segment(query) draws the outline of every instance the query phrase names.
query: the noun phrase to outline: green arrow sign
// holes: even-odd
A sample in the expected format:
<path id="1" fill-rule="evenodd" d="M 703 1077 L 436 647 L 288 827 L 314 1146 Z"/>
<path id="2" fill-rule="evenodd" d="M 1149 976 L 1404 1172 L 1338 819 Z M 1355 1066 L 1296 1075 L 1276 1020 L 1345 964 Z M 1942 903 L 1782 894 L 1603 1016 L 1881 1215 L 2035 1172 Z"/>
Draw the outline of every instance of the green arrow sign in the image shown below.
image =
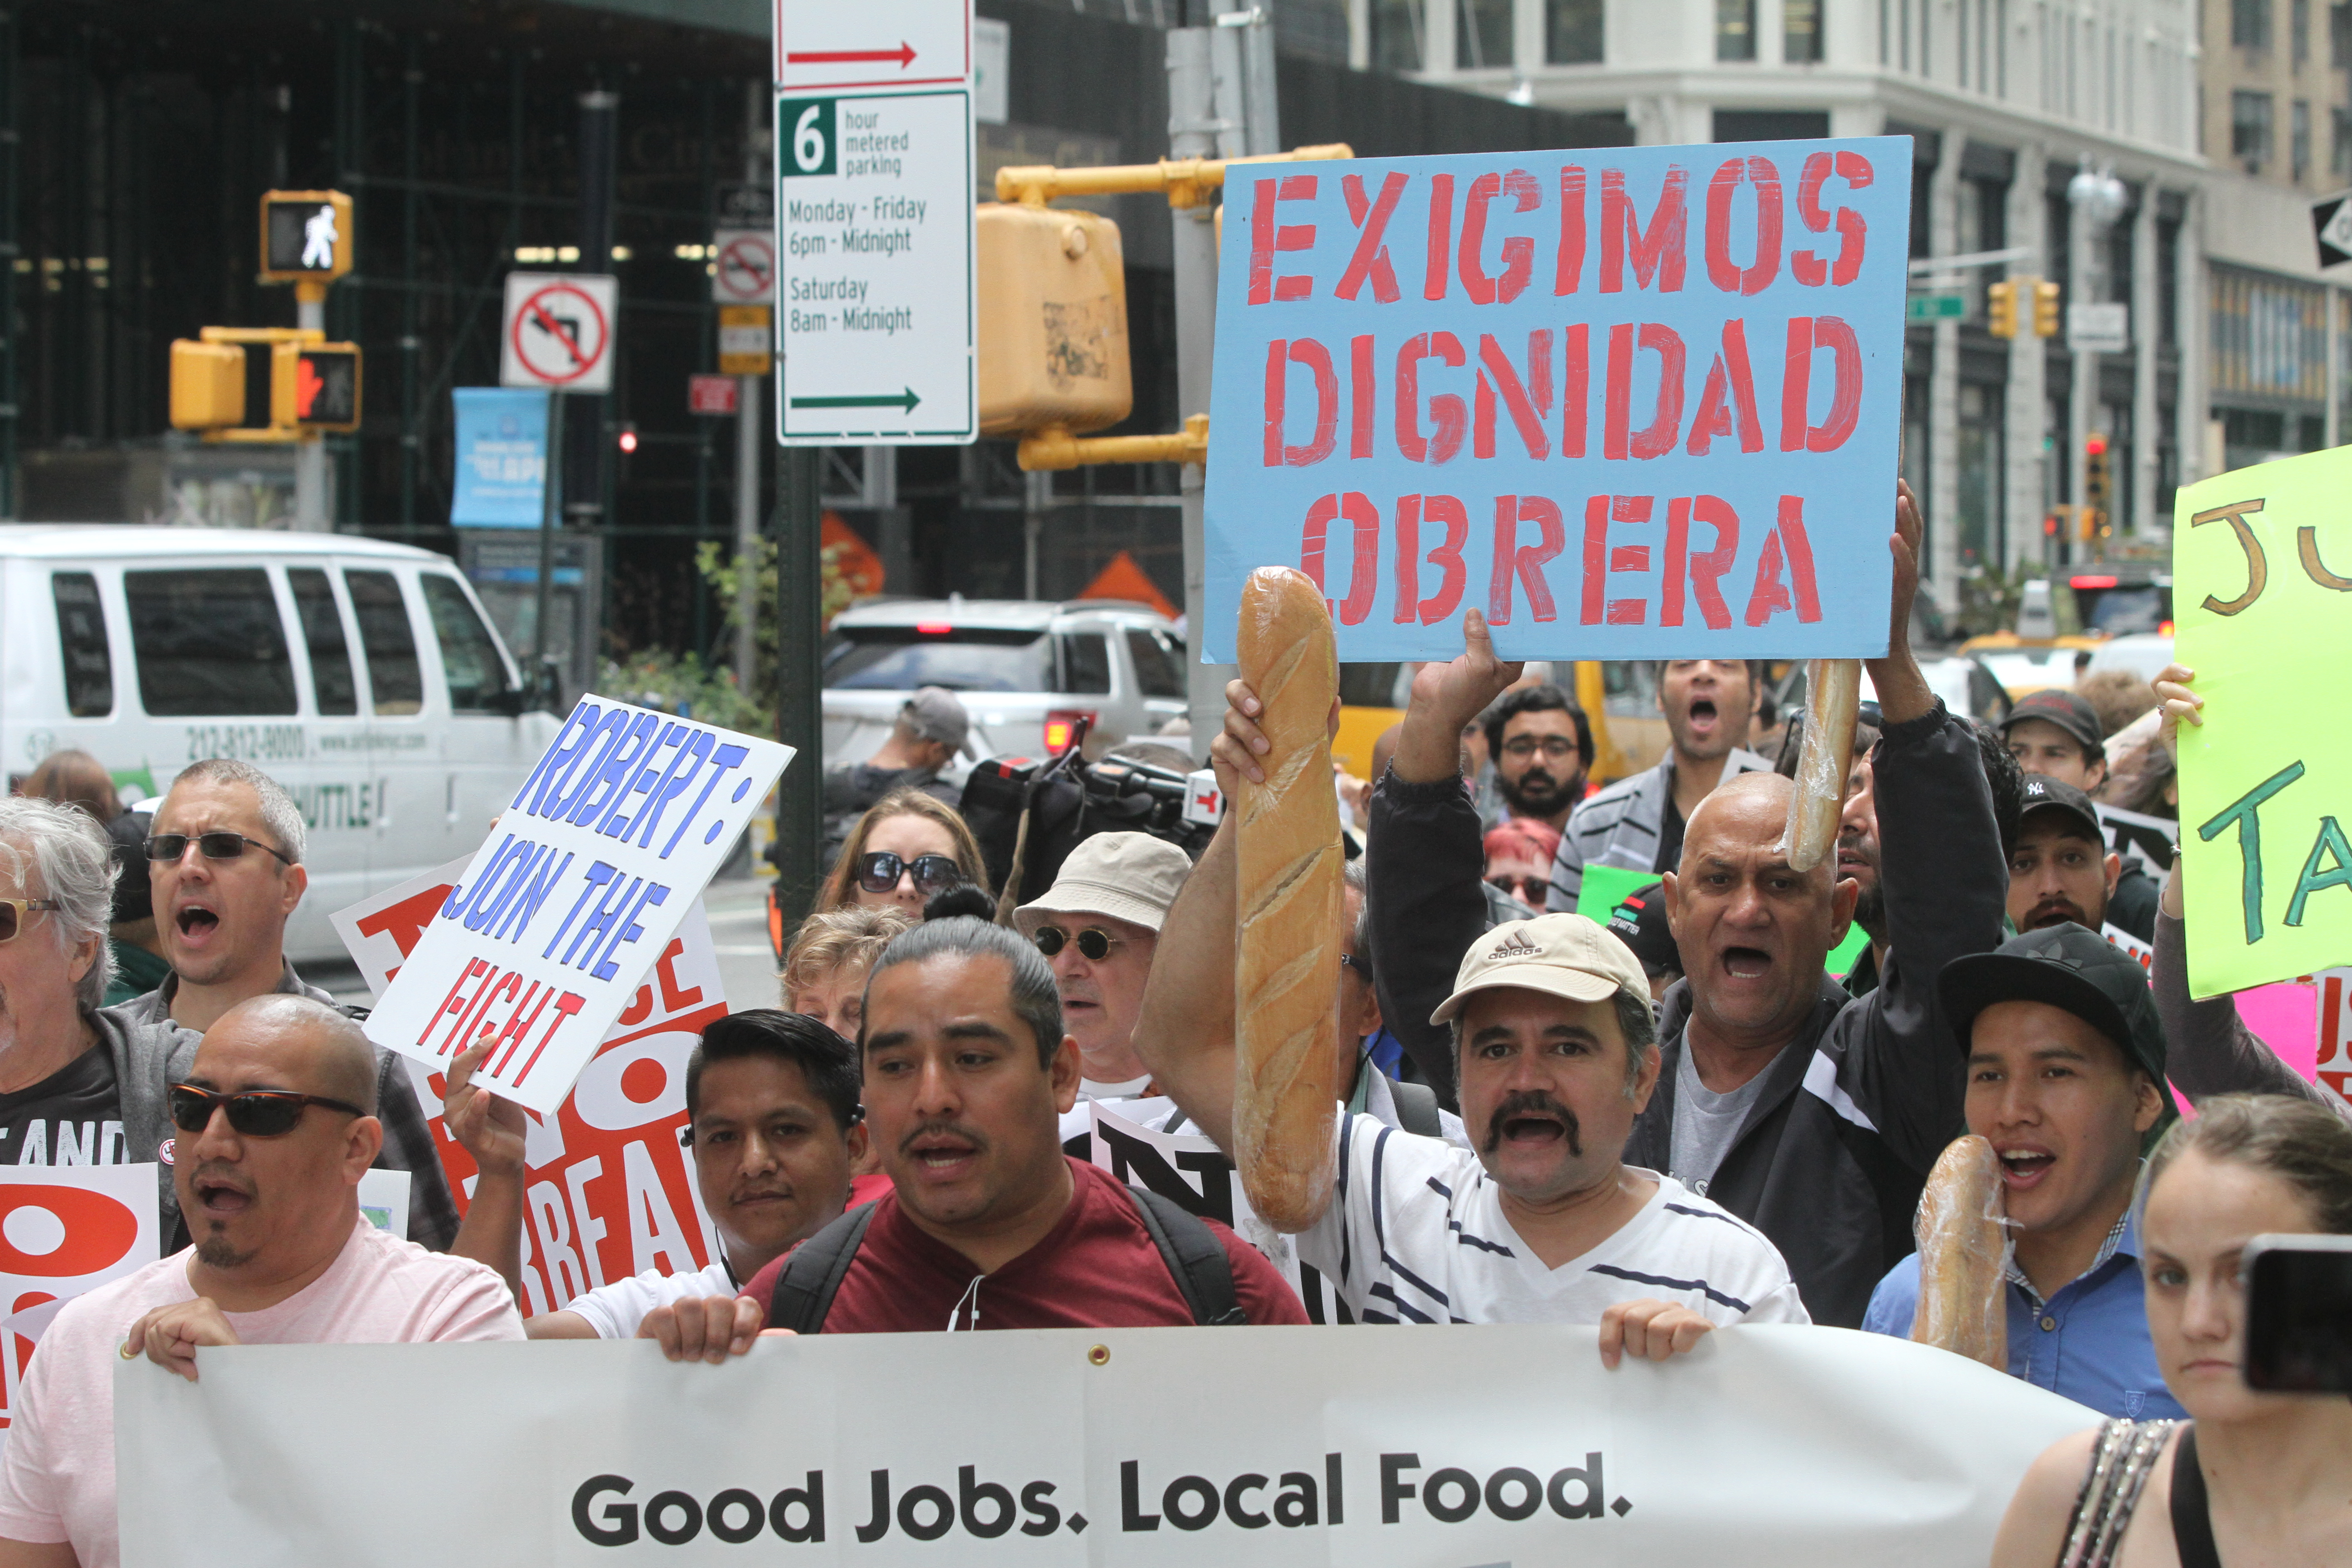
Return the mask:
<path id="1" fill-rule="evenodd" d="M 1921 294 L 1909 296 L 1906 300 L 1906 320 L 1913 321 L 1963 319 L 1967 314 L 1967 296 L 1959 294 Z"/>
<path id="2" fill-rule="evenodd" d="M 909 387 L 898 395 L 814 396 L 793 396 L 789 405 L 794 408 L 829 408 L 899 407 L 904 413 L 911 413 L 920 401 Z"/>

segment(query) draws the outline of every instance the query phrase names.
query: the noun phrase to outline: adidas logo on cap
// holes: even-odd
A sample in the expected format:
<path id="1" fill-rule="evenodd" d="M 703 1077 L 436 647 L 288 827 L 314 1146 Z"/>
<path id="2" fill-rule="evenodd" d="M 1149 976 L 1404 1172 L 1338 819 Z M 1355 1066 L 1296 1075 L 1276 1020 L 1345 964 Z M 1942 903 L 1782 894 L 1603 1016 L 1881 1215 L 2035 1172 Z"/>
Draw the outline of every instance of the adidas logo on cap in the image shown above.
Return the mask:
<path id="1" fill-rule="evenodd" d="M 1528 941 L 1522 934 L 1513 931 L 1488 953 L 1489 961 L 1517 957 L 1541 957 L 1544 952 L 1542 947 Z"/>

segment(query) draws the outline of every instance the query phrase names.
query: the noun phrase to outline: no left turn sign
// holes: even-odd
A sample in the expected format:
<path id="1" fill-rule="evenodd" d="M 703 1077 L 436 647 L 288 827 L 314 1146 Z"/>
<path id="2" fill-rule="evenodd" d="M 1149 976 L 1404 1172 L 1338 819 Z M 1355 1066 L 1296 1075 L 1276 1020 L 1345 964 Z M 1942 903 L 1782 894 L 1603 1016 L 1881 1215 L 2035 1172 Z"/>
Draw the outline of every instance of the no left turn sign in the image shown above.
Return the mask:
<path id="1" fill-rule="evenodd" d="M 617 279 L 612 276 L 513 272 L 507 276 L 499 384 L 510 387 L 543 387 L 564 392 L 601 394 L 610 390 L 612 376 L 612 340 L 617 315 Z"/>
<path id="2" fill-rule="evenodd" d="M 773 301 L 775 277 L 775 242 L 772 229 L 719 229 L 713 237 L 712 299 L 721 304 L 767 303 Z"/>

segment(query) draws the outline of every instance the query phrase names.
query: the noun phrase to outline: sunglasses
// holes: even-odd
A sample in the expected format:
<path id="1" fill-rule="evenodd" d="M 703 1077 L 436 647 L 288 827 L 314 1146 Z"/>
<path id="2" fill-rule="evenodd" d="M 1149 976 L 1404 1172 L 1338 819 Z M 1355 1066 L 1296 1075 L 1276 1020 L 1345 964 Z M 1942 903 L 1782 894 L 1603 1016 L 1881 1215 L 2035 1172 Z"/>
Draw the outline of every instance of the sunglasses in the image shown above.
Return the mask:
<path id="1" fill-rule="evenodd" d="M 892 852 L 867 852 L 859 858 L 857 881 L 866 891 L 879 894 L 893 891 L 905 872 L 911 871 L 917 890 L 928 897 L 967 880 L 957 862 L 950 857 L 930 853 L 906 859 Z"/>
<path id="2" fill-rule="evenodd" d="M 247 845 L 262 849 L 290 867 L 291 858 L 264 842 L 233 832 L 220 829 L 193 836 L 194 840 L 205 858 L 215 860 L 234 860 L 242 857 Z M 175 863 L 184 857 L 193 837 L 185 834 L 167 834 L 150 837 L 143 841 L 148 859 L 161 863 Z"/>
<path id="3" fill-rule="evenodd" d="M 1549 882 L 1544 878 L 1531 875 L 1518 878 L 1498 876 L 1487 878 L 1488 884 L 1518 898 L 1531 906 L 1541 910 L 1549 894 Z"/>
<path id="4" fill-rule="evenodd" d="M 274 1137 L 290 1132 L 299 1123 L 308 1106 L 318 1105 L 358 1117 L 369 1114 L 359 1107 L 332 1098 L 278 1090 L 257 1090 L 221 1094 L 184 1083 L 170 1086 L 167 1096 L 170 1117 L 180 1131 L 200 1133 L 209 1125 L 215 1107 L 225 1107 L 231 1128 L 242 1136 Z"/>
<path id="5" fill-rule="evenodd" d="M 1367 958 L 1355 954 L 1342 954 L 1339 960 L 1343 970 L 1354 970 L 1368 985 L 1375 983 L 1372 968 Z"/>
<path id="6" fill-rule="evenodd" d="M 1122 940 L 1099 928 L 1086 928 L 1070 934 L 1058 926 L 1045 925 L 1038 928 L 1032 939 L 1041 954 L 1049 958 L 1056 954 L 1067 944 L 1073 942 L 1083 957 L 1093 962 L 1099 962 L 1107 958 L 1113 949 L 1123 944 Z"/>
<path id="7" fill-rule="evenodd" d="M 22 929 L 26 912 L 36 910 L 57 910 L 63 907 L 58 901 L 48 900 L 0 899 L 0 944 L 13 940 Z"/>

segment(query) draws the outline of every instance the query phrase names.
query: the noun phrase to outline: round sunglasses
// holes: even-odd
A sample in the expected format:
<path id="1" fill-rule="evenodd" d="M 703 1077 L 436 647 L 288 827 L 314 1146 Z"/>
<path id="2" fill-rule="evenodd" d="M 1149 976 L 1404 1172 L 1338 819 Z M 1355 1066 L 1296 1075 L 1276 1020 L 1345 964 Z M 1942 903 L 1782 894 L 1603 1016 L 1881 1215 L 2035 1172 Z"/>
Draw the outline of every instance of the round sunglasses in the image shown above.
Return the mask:
<path id="1" fill-rule="evenodd" d="M 1074 943 L 1082 956 L 1091 962 L 1100 962 L 1106 959 L 1114 948 L 1124 945 L 1124 941 L 1099 928 L 1085 928 L 1071 933 L 1055 925 L 1042 925 L 1033 934 L 1032 940 L 1041 953 L 1049 958 L 1058 953 L 1066 945 Z"/>
<path id="2" fill-rule="evenodd" d="M 369 1114 L 357 1106 L 332 1098 L 279 1090 L 253 1090 L 222 1094 L 185 1083 L 171 1085 L 166 1094 L 170 1119 L 182 1132 L 199 1133 L 209 1125 L 215 1107 L 226 1108 L 230 1127 L 242 1136 L 278 1137 L 293 1131 L 310 1105 L 321 1106 L 357 1117 Z"/>
<path id="3" fill-rule="evenodd" d="M 950 857 L 930 853 L 906 859 L 893 852 L 866 852 L 858 858 L 857 882 L 867 892 L 881 894 L 895 890 L 903 874 L 911 870 L 916 889 L 927 897 L 958 885 L 966 880 L 961 867 Z"/>

